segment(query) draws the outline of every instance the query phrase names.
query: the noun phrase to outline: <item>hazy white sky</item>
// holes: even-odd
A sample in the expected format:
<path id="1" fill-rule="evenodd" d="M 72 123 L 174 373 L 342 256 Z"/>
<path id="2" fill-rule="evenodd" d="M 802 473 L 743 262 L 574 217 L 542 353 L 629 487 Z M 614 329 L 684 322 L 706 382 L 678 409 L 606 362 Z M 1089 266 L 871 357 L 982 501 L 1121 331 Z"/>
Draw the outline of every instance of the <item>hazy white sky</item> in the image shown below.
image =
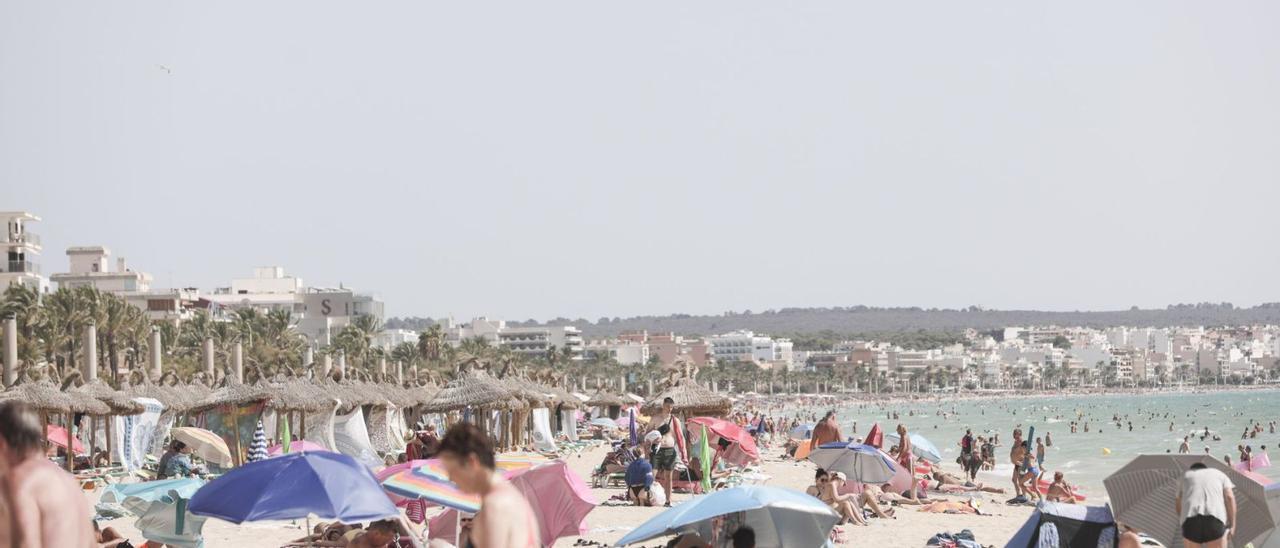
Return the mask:
<path id="1" fill-rule="evenodd" d="M 0 209 L 26 209 L 43 216 L 44 272 L 65 271 L 67 245 L 103 244 L 155 276 L 157 286 L 220 286 L 260 265 L 279 264 L 315 285 L 346 285 L 380 294 L 390 314 L 551 318 L 860 304 L 1065 309 L 1122 308 L 1204 300 L 1247 304 L 1279 300 L 1280 122 L 1280 2 L 805 2 L 748 1 L 650 2 L 132 2 L 0 0 Z"/>

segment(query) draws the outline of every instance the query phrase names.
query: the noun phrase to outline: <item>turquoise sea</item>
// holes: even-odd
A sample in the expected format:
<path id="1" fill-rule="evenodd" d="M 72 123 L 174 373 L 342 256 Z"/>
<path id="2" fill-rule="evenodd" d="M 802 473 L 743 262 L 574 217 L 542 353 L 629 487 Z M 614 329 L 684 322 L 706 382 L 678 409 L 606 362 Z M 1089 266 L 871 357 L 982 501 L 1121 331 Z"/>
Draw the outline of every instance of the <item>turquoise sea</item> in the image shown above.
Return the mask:
<path id="1" fill-rule="evenodd" d="M 1208 453 L 1220 459 L 1229 455 L 1233 463 L 1237 461 L 1239 444 L 1251 445 L 1256 455 L 1264 445 L 1271 454 L 1280 444 L 1280 434 L 1271 433 L 1269 423 L 1276 421 L 1280 430 L 1280 391 L 1254 391 L 1232 392 L 1171 392 L 1131 395 L 1064 396 L 943 400 L 887 404 L 858 404 L 837 410 L 843 435 L 861 437 L 876 423 L 891 431 L 899 422 L 933 442 L 944 454 L 944 469 L 960 474 L 954 461 L 960 452 L 958 444 L 966 427 L 972 428 L 975 436 L 998 433 L 1001 446 L 996 449 L 997 468 L 980 474 L 979 481 L 1011 489 L 1011 469 L 1007 457 L 1014 427 L 1035 427 L 1035 437 L 1051 435 L 1053 446 L 1046 448 L 1045 466 L 1049 474 L 1062 470 L 1070 483 L 1081 486 L 1091 502 L 1106 498 L 1101 480 L 1139 454 L 1176 452 L 1183 437 L 1194 431 L 1201 435 L 1206 427 L 1222 439 L 1191 437 L 1192 453 Z M 1243 431 L 1254 421 L 1263 423 L 1263 432 L 1250 439 L 1241 439 Z M 1257 471 L 1274 479 L 1280 479 L 1280 465 Z M 1070 422 L 1074 420 L 1080 424 L 1077 433 L 1071 433 Z M 898 419 L 886 418 L 889 412 L 898 412 Z M 851 433 L 855 420 L 857 433 Z M 1083 431 L 1085 422 L 1090 432 Z"/>

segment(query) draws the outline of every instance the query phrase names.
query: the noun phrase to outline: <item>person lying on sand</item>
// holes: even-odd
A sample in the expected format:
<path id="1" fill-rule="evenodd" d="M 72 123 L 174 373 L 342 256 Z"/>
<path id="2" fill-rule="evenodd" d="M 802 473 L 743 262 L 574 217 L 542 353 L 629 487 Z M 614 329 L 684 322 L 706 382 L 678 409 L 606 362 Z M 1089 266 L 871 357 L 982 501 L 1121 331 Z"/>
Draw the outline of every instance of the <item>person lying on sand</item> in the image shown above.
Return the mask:
<path id="1" fill-rule="evenodd" d="M 918 510 L 922 512 L 937 513 L 960 514 L 973 514 L 977 515 L 981 514 L 974 499 L 970 499 L 964 502 L 954 501 L 936 501 L 923 506 Z"/>

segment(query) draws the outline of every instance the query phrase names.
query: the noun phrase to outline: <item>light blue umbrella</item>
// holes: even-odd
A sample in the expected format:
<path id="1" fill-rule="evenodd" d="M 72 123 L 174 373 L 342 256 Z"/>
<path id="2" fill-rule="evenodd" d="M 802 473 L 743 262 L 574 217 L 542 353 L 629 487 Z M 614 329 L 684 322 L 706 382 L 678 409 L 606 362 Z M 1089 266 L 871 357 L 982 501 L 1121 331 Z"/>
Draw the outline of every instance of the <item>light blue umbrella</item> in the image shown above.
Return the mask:
<path id="1" fill-rule="evenodd" d="M 740 526 L 750 526 L 755 532 L 756 546 L 761 548 L 782 547 L 818 548 L 825 545 L 830 531 L 839 520 L 839 516 L 823 502 L 802 492 L 775 487 L 751 485 L 726 489 L 682 503 L 655 516 L 618 541 L 614 546 L 625 546 L 658 537 L 694 532 L 708 540 L 714 537 L 725 538 Z M 713 531 L 713 519 L 725 516 L 720 531 Z"/>
<path id="2" fill-rule="evenodd" d="M 175 547 L 196 548 L 203 546 L 202 528 L 206 518 L 194 515 L 187 509 L 189 499 L 205 484 L 201 479 L 183 478 L 127 484 L 114 484 L 105 488 L 99 503 L 117 503 L 140 518 L 134 524 L 145 539 Z"/>
<path id="3" fill-rule="evenodd" d="M 151 502 L 160 501 L 170 501 L 172 491 L 182 498 L 189 499 L 204 485 L 204 481 L 193 478 L 182 478 L 126 484 L 113 484 L 106 487 L 99 499 L 99 504 L 113 503 L 118 504 L 131 513 L 140 516 L 147 511 Z"/>
<path id="4" fill-rule="evenodd" d="M 609 429 L 613 430 L 618 428 L 618 424 L 613 420 L 608 418 L 600 417 L 602 418 L 597 418 L 590 421 L 591 425 Z"/>
<path id="5" fill-rule="evenodd" d="M 942 462 L 942 454 L 933 443 L 921 435 L 914 433 L 909 433 L 909 437 L 911 444 L 912 453 L 919 457 L 935 464 Z M 895 432 L 887 432 L 884 437 L 896 444 L 901 437 Z"/>
<path id="6" fill-rule="evenodd" d="M 842 472 L 852 480 L 860 483 L 879 484 L 890 482 L 896 471 L 896 464 L 882 452 L 873 446 L 863 444 L 840 442 L 832 442 L 820 446 L 809 454 L 808 459 L 829 472 Z"/>
<path id="7" fill-rule="evenodd" d="M 801 424 L 792 428 L 789 433 L 790 439 L 803 440 L 811 439 L 813 430 L 815 425 L 813 424 Z"/>

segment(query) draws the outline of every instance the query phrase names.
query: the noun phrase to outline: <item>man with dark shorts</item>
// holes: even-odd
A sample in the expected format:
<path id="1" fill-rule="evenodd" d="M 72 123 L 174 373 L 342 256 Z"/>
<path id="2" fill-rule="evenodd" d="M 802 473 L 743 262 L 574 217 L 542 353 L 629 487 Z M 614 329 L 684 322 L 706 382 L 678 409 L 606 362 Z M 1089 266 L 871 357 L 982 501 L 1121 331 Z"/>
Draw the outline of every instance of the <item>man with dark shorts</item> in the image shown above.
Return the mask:
<path id="1" fill-rule="evenodd" d="M 651 432 L 656 432 L 659 436 L 656 450 L 651 450 L 651 458 L 657 481 L 662 485 L 665 496 L 665 506 L 671 506 L 672 495 L 671 491 L 675 468 L 678 458 L 677 441 L 680 424 L 678 419 L 674 417 L 673 412 L 675 402 L 672 398 L 668 397 L 663 400 L 662 409 L 653 416 L 648 425 L 646 436 Z"/>
<path id="2" fill-rule="evenodd" d="M 1210 468 L 1198 461 L 1184 474 L 1176 505 L 1185 546 L 1192 548 L 1203 546 L 1207 548 L 1225 547 L 1232 533 L 1236 518 L 1236 503 L 1232 490 L 1234 486 L 1228 476 L 1219 470 Z"/>

